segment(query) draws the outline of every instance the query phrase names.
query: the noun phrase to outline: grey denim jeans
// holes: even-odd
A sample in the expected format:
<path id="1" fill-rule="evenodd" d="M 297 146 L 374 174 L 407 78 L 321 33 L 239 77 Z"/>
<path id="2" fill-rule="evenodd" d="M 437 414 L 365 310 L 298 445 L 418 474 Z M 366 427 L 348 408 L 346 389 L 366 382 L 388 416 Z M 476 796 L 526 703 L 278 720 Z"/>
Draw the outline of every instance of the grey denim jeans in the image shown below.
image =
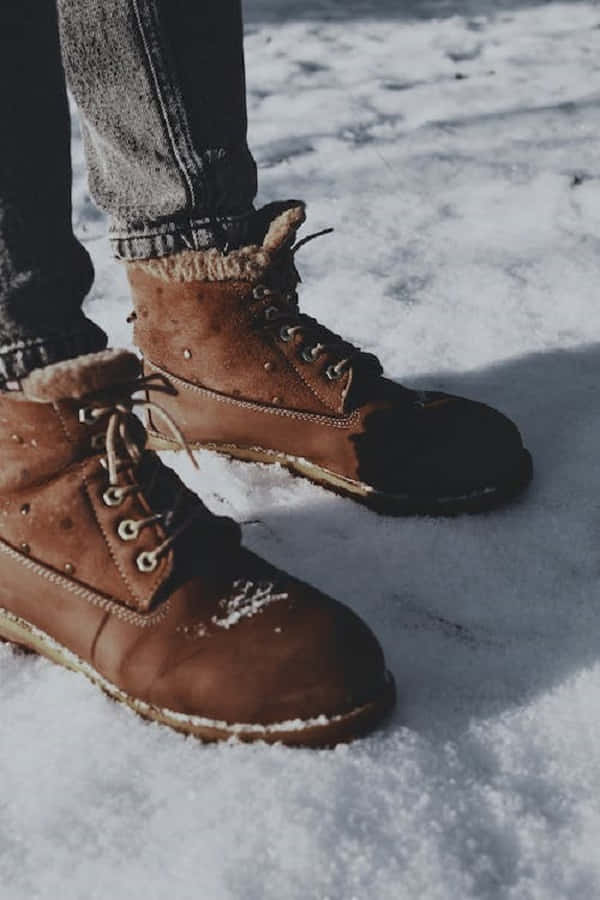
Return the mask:
<path id="1" fill-rule="evenodd" d="M 0 7 L 0 388 L 42 365 L 105 347 L 106 335 L 81 312 L 81 304 L 93 281 L 93 269 L 87 252 L 75 238 L 71 227 L 69 120 L 64 74 L 80 111 L 92 197 L 110 215 L 110 238 L 116 257 L 127 259 L 160 256 L 188 248 L 238 246 L 248 240 L 256 191 L 256 167 L 248 148 L 240 0 L 2 0 Z"/>

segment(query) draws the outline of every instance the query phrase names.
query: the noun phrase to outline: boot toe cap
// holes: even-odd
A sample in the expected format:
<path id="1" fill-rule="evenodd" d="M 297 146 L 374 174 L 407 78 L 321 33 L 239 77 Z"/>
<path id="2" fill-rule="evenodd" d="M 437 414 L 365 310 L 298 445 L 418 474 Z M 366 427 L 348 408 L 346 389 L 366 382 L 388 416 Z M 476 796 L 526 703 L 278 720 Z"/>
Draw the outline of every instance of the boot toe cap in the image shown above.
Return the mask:
<path id="1" fill-rule="evenodd" d="M 528 481 L 530 461 L 518 429 L 508 417 L 487 405 L 448 395 L 429 393 L 421 404 L 414 404 L 410 412 L 394 410 L 376 411 L 366 423 L 365 435 L 358 449 L 361 460 L 359 476 L 380 491 L 436 500 L 462 497 L 474 492 L 509 488 L 511 484 Z"/>
<path id="2" fill-rule="evenodd" d="M 448 490 L 451 494 L 498 486 L 514 476 L 522 463 L 525 451 L 519 430 L 509 418 L 489 406 L 460 398 L 449 397 L 443 401 L 447 407 L 445 416 L 440 417 L 431 446 L 423 454 L 415 473 L 417 481 L 424 487 L 428 484 L 428 473 L 431 473 L 431 484 L 438 493 Z"/>
<path id="3" fill-rule="evenodd" d="M 273 726 L 279 723 L 306 722 L 318 719 L 344 716 L 361 707 L 378 701 L 390 687 L 381 649 L 373 633 L 351 610 L 314 589 L 287 576 L 283 576 L 274 595 L 275 599 L 247 615 L 231 615 L 228 620 L 212 616 L 207 624 L 206 632 L 180 650 L 154 685 L 153 702 L 188 716 L 199 716 L 233 726 Z"/>

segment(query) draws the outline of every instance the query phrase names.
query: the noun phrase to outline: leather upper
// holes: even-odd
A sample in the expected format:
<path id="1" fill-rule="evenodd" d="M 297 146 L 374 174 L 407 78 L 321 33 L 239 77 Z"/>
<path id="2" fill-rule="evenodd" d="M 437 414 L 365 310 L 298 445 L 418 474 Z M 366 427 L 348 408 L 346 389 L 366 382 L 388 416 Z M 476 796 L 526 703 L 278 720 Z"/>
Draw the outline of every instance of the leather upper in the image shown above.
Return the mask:
<path id="1" fill-rule="evenodd" d="M 126 404 L 125 395 L 116 384 L 113 390 L 41 403 L 0 395 L 0 450 L 4 456 L 0 487 L 0 609 L 20 617 L 75 654 L 130 697 L 186 715 L 233 723 L 268 723 L 344 714 L 382 694 L 386 677 L 381 649 L 369 629 L 347 608 L 241 548 L 239 528 L 229 520 L 213 516 L 156 455 L 143 450 L 143 430 Z M 123 464 L 118 467 L 119 485 L 127 490 L 117 506 L 104 502 L 109 482 L 106 460 L 106 435 L 113 413 L 83 422 L 80 409 L 112 409 L 111 403 L 119 409 L 115 426 L 135 433 L 140 455 L 126 460 L 126 437 L 116 439 Z M 123 539 L 119 531 L 123 520 L 138 521 L 176 506 L 176 515 L 149 522 L 134 539 Z M 168 541 L 152 572 L 139 571 L 138 554 L 153 551 Z"/>
<path id="2" fill-rule="evenodd" d="M 173 391 L 163 399 L 166 407 L 178 420 L 187 439 L 194 443 L 255 447 L 305 459 L 349 479 L 366 484 L 382 492 L 424 496 L 460 494 L 494 483 L 519 465 L 524 450 L 519 432 L 509 419 L 486 405 L 447 395 L 412 391 L 386 378 L 359 360 L 333 379 L 326 374 L 333 357 L 324 352 L 312 360 L 305 359 L 309 329 L 275 327 L 267 312 L 277 305 L 277 296 L 260 297 L 262 284 L 232 281 L 166 282 L 134 267 L 129 273 L 136 313 L 134 337 L 144 356 L 145 372 L 162 374 L 170 383 Z M 278 272 L 262 280 L 285 289 L 286 281 Z M 161 426 L 150 417 L 152 431 L 161 433 Z M 345 355 L 342 343 L 337 357 Z"/>

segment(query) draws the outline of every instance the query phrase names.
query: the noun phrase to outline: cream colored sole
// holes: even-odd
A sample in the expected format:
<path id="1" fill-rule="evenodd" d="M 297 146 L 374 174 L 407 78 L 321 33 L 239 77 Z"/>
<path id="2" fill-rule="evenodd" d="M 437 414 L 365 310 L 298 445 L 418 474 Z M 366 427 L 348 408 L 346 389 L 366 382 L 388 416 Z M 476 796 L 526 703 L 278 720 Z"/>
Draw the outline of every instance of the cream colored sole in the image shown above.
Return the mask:
<path id="1" fill-rule="evenodd" d="M 243 461 L 270 464 L 279 464 L 291 471 L 329 488 L 363 498 L 379 495 L 377 491 L 365 483 L 348 478 L 311 462 L 306 459 L 259 447 L 245 447 L 230 443 L 211 443 L 189 442 L 193 449 L 207 449 Z M 178 451 L 182 449 L 178 443 L 148 429 L 148 449 Z"/>
<path id="2" fill-rule="evenodd" d="M 307 720 L 296 720 L 265 725 L 232 723 L 179 713 L 170 709 L 158 707 L 131 696 L 107 680 L 91 666 L 40 629 L 6 609 L 0 608 L 0 639 L 36 653 L 69 670 L 82 674 L 113 699 L 126 705 L 143 718 L 161 723 L 181 732 L 208 742 L 236 739 L 246 742 L 260 741 L 300 746 L 329 746 L 351 740 L 371 730 L 393 707 L 395 700 L 395 688 L 392 676 L 388 672 L 386 685 L 380 697 L 345 714 L 331 717 L 320 716 Z"/>

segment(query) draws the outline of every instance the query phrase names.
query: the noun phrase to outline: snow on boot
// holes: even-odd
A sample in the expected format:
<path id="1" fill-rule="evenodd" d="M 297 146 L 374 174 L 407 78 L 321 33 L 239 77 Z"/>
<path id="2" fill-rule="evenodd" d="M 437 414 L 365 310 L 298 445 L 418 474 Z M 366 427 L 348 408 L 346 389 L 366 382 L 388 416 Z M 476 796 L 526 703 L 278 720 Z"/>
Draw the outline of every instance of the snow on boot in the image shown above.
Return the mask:
<path id="1" fill-rule="evenodd" d="M 185 251 L 168 257 L 127 263 L 135 310 L 134 338 L 143 355 L 145 372 L 165 375 L 173 389 L 164 406 L 177 418 L 187 442 L 244 460 L 277 463 L 324 486 L 354 498 L 382 512 L 401 514 L 446 514 L 487 509 L 513 497 L 527 485 L 532 475 L 531 459 L 515 426 L 502 414 L 482 404 L 439 393 L 412 391 L 384 377 L 378 359 L 354 346 L 299 310 L 296 288 L 300 280 L 294 264 L 295 251 L 306 239 L 294 245 L 296 231 L 305 219 L 304 205 L 294 201 L 265 207 L 259 214 L 266 221 L 262 243 L 223 253 L 217 250 Z M 154 448 L 175 447 L 174 442 L 150 413 L 149 430 Z"/>
<path id="2" fill-rule="evenodd" d="M 0 395 L 0 441 L 3 463 L 0 473 L 0 637 L 35 651 L 85 676 L 144 717 L 207 740 L 231 738 L 320 746 L 348 740 L 372 728 L 393 705 L 394 688 L 377 641 L 363 622 L 345 607 L 240 547 L 240 528 L 230 519 L 214 516 L 145 445 L 146 433 L 134 410 L 146 404 L 177 442 L 179 430 L 156 402 L 133 396 L 142 389 L 156 396 L 165 388 L 160 379 L 140 379 L 138 358 L 126 351 L 105 351 L 38 369 L 21 382 L 21 390 Z"/>

